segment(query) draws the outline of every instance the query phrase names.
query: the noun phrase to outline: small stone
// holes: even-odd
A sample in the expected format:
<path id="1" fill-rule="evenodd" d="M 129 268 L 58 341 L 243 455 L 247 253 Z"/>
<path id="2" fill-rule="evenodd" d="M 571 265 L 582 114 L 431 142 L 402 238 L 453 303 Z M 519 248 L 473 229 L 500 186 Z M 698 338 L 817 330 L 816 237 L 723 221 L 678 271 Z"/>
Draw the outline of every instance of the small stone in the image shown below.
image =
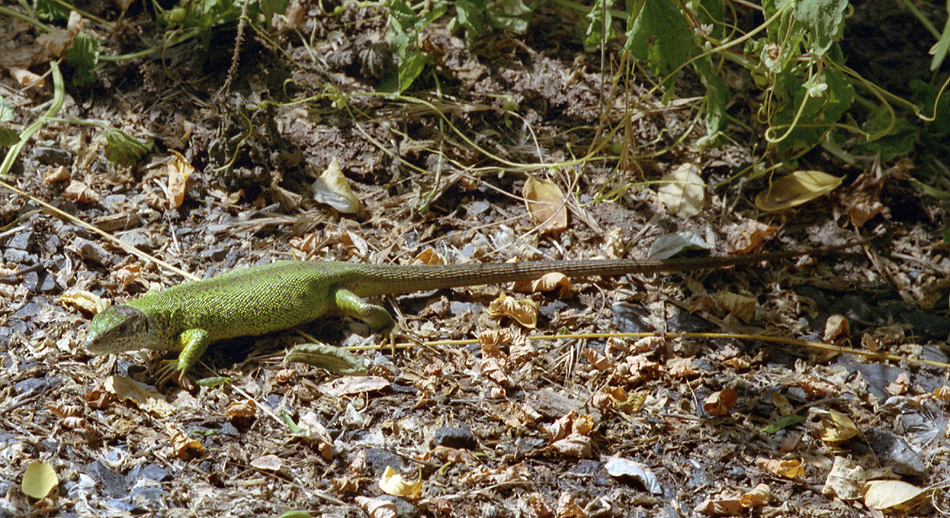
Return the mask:
<path id="1" fill-rule="evenodd" d="M 442 426 L 433 433 L 431 442 L 433 447 L 443 446 L 451 448 L 474 450 L 477 446 L 477 441 L 470 427 L 466 426 Z"/>

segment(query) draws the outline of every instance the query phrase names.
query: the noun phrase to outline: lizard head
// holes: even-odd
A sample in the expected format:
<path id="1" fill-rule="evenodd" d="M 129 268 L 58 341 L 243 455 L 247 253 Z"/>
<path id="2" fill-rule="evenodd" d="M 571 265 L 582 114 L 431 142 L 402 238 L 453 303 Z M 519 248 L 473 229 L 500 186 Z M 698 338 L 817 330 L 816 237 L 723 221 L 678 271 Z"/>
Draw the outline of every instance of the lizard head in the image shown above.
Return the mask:
<path id="1" fill-rule="evenodd" d="M 145 348 L 155 348 L 156 337 L 152 331 L 155 327 L 147 314 L 141 310 L 127 305 L 114 305 L 99 313 L 95 316 L 88 330 L 84 346 L 87 351 L 97 354 L 104 354 L 130 351 Z"/>

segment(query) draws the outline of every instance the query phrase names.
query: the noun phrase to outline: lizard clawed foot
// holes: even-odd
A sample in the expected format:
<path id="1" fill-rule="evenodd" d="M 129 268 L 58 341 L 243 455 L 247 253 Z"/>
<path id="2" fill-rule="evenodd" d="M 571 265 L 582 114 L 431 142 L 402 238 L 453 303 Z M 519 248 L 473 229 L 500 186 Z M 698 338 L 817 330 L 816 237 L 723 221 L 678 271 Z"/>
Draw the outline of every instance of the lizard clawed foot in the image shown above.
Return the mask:
<path id="1" fill-rule="evenodd" d="M 169 359 L 167 360 L 162 360 L 162 365 L 156 373 L 158 385 L 163 385 L 168 381 L 172 380 L 182 389 L 190 391 L 194 386 L 187 374 L 187 370 L 179 369 L 179 359 Z"/>

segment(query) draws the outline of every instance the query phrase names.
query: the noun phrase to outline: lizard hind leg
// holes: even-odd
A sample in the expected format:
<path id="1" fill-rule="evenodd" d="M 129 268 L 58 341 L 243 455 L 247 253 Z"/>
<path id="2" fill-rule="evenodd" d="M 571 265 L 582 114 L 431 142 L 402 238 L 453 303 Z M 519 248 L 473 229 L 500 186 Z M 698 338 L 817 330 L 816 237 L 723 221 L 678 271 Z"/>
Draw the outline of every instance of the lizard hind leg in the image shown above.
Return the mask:
<path id="1" fill-rule="evenodd" d="M 385 335 L 392 335 L 396 330 L 396 322 L 384 307 L 370 303 L 346 289 L 338 288 L 333 293 L 334 304 L 339 311 L 345 315 L 362 321 L 368 325 L 375 331 Z"/>

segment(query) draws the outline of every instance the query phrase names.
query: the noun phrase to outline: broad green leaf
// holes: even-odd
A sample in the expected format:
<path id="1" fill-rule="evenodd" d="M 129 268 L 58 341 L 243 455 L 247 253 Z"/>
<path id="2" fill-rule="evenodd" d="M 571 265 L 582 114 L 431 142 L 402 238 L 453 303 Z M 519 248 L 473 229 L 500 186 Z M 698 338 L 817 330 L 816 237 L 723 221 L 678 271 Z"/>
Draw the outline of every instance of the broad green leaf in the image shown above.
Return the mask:
<path id="1" fill-rule="evenodd" d="M 521 34 L 526 33 L 532 9 L 521 0 L 496 0 L 488 4 L 486 12 L 489 23 L 493 28 L 501 30 L 509 30 Z"/>
<path id="2" fill-rule="evenodd" d="M 888 161 L 901 156 L 910 154 L 920 137 L 919 130 L 902 116 L 894 120 L 893 127 L 883 136 L 869 142 L 863 138 L 857 149 L 860 154 L 879 154 L 883 160 Z M 883 108 L 876 108 L 871 114 L 865 124 L 864 129 L 873 136 L 887 129 L 891 122 L 891 113 Z"/>
<path id="3" fill-rule="evenodd" d="M 801 27 L 801 32 L 807 32 L 806 45 L 810 52 L 818 56 L 823 56 L 830 48 L 833 43 L 841 39 L 844 25 L 844 13 L 848 5 L 848 0 L 798 0 L 795 5 L 794 14 L 796 20 Z"/>
<path id="4" fill-rule="evenodd" d="M 639 12 L 634 11 L 642 4 L 637 0 L 627 0 L 628 27 L 625 49 L 629 51 L 637 58 L 645 61 L 659 78 L 665 78 L 675 69 L 685 63 L 692 53 L 700 50 L 692 37 L 692 33 L 682 13 L 674 2 L 662 1 L 644 1 Z M 669 90 L 675 79 L 675 75 L 663 83 L 663 89 Z"/>
<path id="5" fill-rule="evenodd" d="M 1 124 L 7 122 L 14 120 L 14 105 L 0 95 L 0 146 L 12 146 L 18 143 L 20 139 L 19 133 L 10 128 L 7 127 Z"/>
<path id="6" fill-rule="evenodd" d="M 421 74 L 429 60 L 430 56 L 426 53 L 413 49 L 408 54 L 405 60 L 400 61 L 398 69 L 399 81 L 399 92 L 407 91 L 417 77 Z"/>
<path id="7" fill-rule="evenodd" d="M 593 6 L 587 14 L 579 22 L 581 36 L 585 50 L 589 52 L 600 48 L 602 39 L 606 41 L 613 39 L 615 35 L 612 25 L 612 17 L 610 13 L 609 4 L 606 11 L 603 10 L 604 3 L 600 1 L 594 1 Z M 603 29 L 605 25 L 609 31 L 604 39 Z"/>
<path id="8" fill-rule="evenodd" d="M 456 0 L 456 17 L 460 26 L 466 30 L 465 37 L 470 41 L 481 35 L 484 30 L 485 18 L 485 12 L 487 5 L 487 0 Z"/>
<path id="9" fill-rule="evenodd" d="M 66 0 L 62 3 L 51 0 L 34 0 L 33 7 L 37 15 L 41 20 L 52 21 L 68 19 L 71 10 L 72 2 Z"/>
<path id="10" fill-rule="evenodd" d="M 72 80 L 75 85 L 82 86 L 92 83 L 95 79 L 95 71 L 98 63 L 99 51 L 101 45 L 100 41 L 96 38 L 81 31 L 76 37 L 74 41 L 65 51 L 66 61 L 73 67 L 74 73 Z"/>
<path id="11" fill-rule="evenodd" d="M 805 85 L 801 79 L 790 72 L 783 73 L 777 79 L 775 87 L 776 96 L 774 101 L 778 108 L 774 116 L 770 122 L 776 137 L 788 134 L 778 145 L 779 154 L 784 157 L 792 152 L 811 148 L 818 144 L 826 132 L 838 121 L 854 101 L 854 89 L 845 75 L 834 68 L 826 67 L 813 81 L 813 85 Z M 809 96 L 815 85 L 824 85 L 819 96 Z M 797 122 L 795 118 L 803 102 L 805 106 Z M 794 122 L 794 126 L 789 133 L 789 128 Z"/>
<path id="12" fill-rule="evenodd" d="M 154 149 L 154 145 L 151 140 L 143 141 L 137 139 L 114 127 L 108 127 L 106 130 L 106 148 L 107 158 L 111 163 L 124 166 L 130 166 L 137 162 L 140 158 Z"/>

